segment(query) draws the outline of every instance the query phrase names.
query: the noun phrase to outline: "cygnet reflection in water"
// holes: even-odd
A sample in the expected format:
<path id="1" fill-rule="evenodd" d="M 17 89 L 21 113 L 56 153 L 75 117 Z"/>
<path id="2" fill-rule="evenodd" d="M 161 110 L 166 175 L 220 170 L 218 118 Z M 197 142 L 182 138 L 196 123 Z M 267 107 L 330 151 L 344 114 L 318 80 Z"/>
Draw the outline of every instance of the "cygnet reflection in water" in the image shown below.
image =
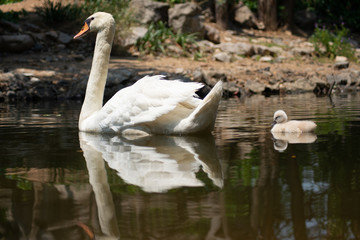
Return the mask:
<path id="1" fill-rule="evenodd" d="M 202 169 L 212 181 L 214 185 L 222 188 L 223 184 L 223 176 L 221 166 L 217 156 L 215 142 L 212 135 L 201 136 L 188 136 L 184 137 L 174 136 L 149 136 L 131 140 L 116 136 L 85 133 L 80 131 L 79 138 L 85 158 L 88 146 L 101 153 L 102 158 L 106 161 L 109 167 L 117 171 L 118 175 L 126 182 L 140 187 L 147 192 L 165 192 L 171 189 L 184 186 L 191 187 L 197 187 L 204 186 L 203 182 L 196 178 L 196 173 Z"/>
<path id="2" fill-rule="evenodd" d="M 317 138 L 317 135 L 313 133 L 299 133 L 279 132 L 272 132 L 273 139 L 274 145 L 274 149 L 281 152 L 286 150 L 288 146 L 288 144 L 298 144 L 302 143 L 307 144 L 315 142 Z"/>

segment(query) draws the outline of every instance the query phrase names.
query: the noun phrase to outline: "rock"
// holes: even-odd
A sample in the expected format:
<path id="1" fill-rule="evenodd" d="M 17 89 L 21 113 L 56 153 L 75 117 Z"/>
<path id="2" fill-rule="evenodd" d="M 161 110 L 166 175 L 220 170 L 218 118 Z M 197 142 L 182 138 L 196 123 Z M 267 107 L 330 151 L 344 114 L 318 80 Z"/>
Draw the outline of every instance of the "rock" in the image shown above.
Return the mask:
<path id="1" fill-rule="evenodd" d="M 34 32 L 38 33 L 41 32 L 42 29 L 38 26 L 29 22 L 25 22 L 24 25 L 28 31 Z"/>
<path id="2" fill-rule="evenodd" d="M 58 34 L 59 36 L 58 32 L 54 31 L 49 31 L 45 33 L 45 36 L 50 39 L 56 41 L 58 38 Z"/>
<path id="3" fill-rule="evenodd" d="M 220 43 L 220 31 L 216 28 L 213 26 L 209 24 L 204 24 L 205 30 L 205 38 L 212 42 L 217 44 Z"/>
<path id="4" fill-rule="evenodd" d="M 130 11 L 132 11 L 135 17 L 140 23 L 144 24 L 148 24 L 152 22 L 162 21 L 167 23 L 168 19 L 168 11 L 170 7 L 169 3 L 165 3 L 149 0 L 132 0 L 129 7 Z"/>
<path id="5" fill-rule="evenodd" d="M 348 61 L 347 57 L 341 56 L 336 56 L 335 61 L 336 62 L 347 62 Z"/>
<path id="6" fill-rule="evenodd" d="M 130 47 L 135 45 L 138 39 L 144 37 L 148 30 L 146 27 L 138 26 L 136 27 L 131 27 L 130 30 L 130 34 L 128 34 L 126 38 L 121 42 L 122 46 L 126 48 L 130 48 Z"/>
<path id="7" fill-rule="evenodd" d="M 65 33 L 61 32 L 59 32 L 57 39 L 57 41 L 63 44 L 67 44 L 72 41 L 73 37 Z"/>
<path id="8" fill-rule="evenodd" d="M 4 35 L 0 36 L 0 51 L 9 52 L 20 52 L 31 49 L 35 44 L 35 42 L 33 38 L 29 35 L 25 34 L 21 34 L 17 35 Z"/>
<path id="9" fill-rule="evenodd" d="M 228 53 L 224 52 L 220 52 L 215 54 L 214 54 L 213 58 L 217 61 L 229 63 L 231 61 L 231 57 Z"/>
<path id="10" fill-rule="evenodd" d="M 257 81 L 253 80 L 248 80 L 247 82 L 246 80 L 245 86 L 245 90 L 250 93 L 260 93 L 264 91 L 265 89 L 265 85 Z"/>
<path id="11" fill-rule="evenodd" d="M 192 2 L 188 2 L 181 4 L 175 4 L 174 7 L 169 9 L 169 25 L 175 32 L 186 33 L 198 33 L 200 38 L 203 38 L 205 30 L 203 24 L 204 19 L 201 15 L 201 9 L 196 3 Z"/>
<path id="12" fill-rule="evenodd" d="M 285 90 L 285 91 L 294 93 L 309 92 L 313 91 L 316 87 L 316 84 L 308 79 L 309 78 L 301 78 L 294 81 L 284 82 L 282 85 L 282 86 Z"/>
<path id="13" fill-rule="evenodd" d="M 271 56 L 264 56 L 260 58 L 259 61 L 262 62 L 272 62 L 273 61 L 273 57 Z"/>
<path id="14" fill-rule="evenodd" d="M 199 48 L 200 49 L 204 52 L 208 52 L 209 53 L 213 52 L 215 44 L 207 40 L 200 40 L 202 41 L 198 41 L 197 44 Z"/>
<path id="15" fill-rule="evenodd" d="M 221 49 L 222 51 L 233 54 L 247 56 L 251 56 L 254 54 L 254 50 L 253 45 L 245 43 L 240 42 L 236 43 L 228 42 L 226 43 L 222 43 L 216 46 L 217 47 Z"/>
<path id="16" fill-rule="evenodd" d="M 109 69 L 108 77 L 106 85 L 107 87 L 115 85 L 124 84 L 124 82 L 131 80 L 134 76 L 135 75 L 133 71 L 128 69 Z"/>
<path id="17" fill-rule="evenodd" d="M 314 48 L 312 47 L 296 47 L 291 50 L 291 51 L 294 55 L 307 56 L 312 56 L 314 53 Z"/>
<path id="18" fill-rule="evenodd" d="M 347 61 L 342 61 L 340 62 L 336 62 L 334 65 L 334 69 L 338 70 L 345 69 L 349 67 L 349 62 Z"/>
<path id="19" fill-rule="evenodd" d="M 20 25 L 17 24 L 3 19 L 0 19 L 0 28 L 2 28 L 8 31 L 13 32 L 21 32 L 21 29 Z"/>
<path id="20" fill-rule="evenodd" d="M 261 29 L 260 25 L 258 24 L 258 20 L 248 7 L 241 2 L 239 2 L 239 4 L 235 7 L 234 20 L 238 23 L 243 27 L 248 28 L 257 28 Z"/>
<path id="21" fill-rule="evenodd" d="M 170 55 L 176 56 L 180 56 L 184 54 L 184 50 L 182 48 L 177 45 L 170 45 L 166 47 L 167 51 L 171 54 Z"/>
<path id="22" fill-rule="evenodd" d="M 279 47 L 274 47 L 276 46 L 270 47 L 269 47 L 261 45 L 255 45 L 253 46 L 254 48 L 255 54 L 263 56 L 267 56 L 267 55 L 271 56 L 275 57 L 274 56 L 278 55 L 278 53 L 282 52 L 282 49 Z"/>
<path id="23" fill-rule="evenodd" d="M 202 73 L 204 82 L 209 86 L 213 87 L 217 82 L 221 80 L 221 81 L 225 82 L 227 81 L 227 77 L 226 73 L 218 71 L 212 69 L 208 70 L 202 69 Z"/>

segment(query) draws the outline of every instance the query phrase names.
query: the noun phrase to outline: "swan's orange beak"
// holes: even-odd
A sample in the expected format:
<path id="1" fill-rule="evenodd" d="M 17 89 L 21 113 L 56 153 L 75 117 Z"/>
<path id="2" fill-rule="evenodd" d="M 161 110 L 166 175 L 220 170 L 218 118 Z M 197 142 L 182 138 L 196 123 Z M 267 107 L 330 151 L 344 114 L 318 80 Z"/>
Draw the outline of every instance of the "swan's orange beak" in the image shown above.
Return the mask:
<path id="1" fill-rule="evenodd" d="M 76 39 L 84 35 L 85 34 L 90 30 L 88 22 L 85 22 L 82 28 L 79 33 L 74 36 L 73 39 Z"/>

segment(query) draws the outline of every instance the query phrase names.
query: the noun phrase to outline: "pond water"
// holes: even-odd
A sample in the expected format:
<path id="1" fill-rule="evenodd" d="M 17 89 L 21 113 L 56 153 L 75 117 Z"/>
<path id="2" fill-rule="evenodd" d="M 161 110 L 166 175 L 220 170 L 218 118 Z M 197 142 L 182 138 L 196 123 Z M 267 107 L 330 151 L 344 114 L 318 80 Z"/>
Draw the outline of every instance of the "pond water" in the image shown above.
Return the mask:
<path id="1" fill-rule="evenodd" d="M 106 135 L 78 134 L 77 123 L 81 102 L 48 102 L 8 104 L 0 103 L 0 239 L 184 239 L 360 239 L 360 94 L 337 95 L 319 98 L 312 94 L 294 95 L 266 97 L 258 95 L 241 99 L 234 98 L 222 100 L 213 135 L 197 137 L 175 137 L 157 136 L 138 139 L 130 139 Z M 292 119 L 313 119 L 318 125 L 315 134 L 273 136 L 270 131 L 273 113 L 278 109 L 284 109 Z"/>

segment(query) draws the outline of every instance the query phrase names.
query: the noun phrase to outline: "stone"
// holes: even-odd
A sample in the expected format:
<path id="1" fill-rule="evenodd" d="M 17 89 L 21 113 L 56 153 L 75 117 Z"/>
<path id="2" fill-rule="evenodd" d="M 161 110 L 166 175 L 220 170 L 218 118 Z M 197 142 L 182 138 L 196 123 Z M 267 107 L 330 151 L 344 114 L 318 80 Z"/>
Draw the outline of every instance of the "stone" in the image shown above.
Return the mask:
<path id="1" fill-rule="evenodd" d="M 59 32 L 58 36 L 57 41 L 63 44 L 67 44 L 73 40 L 73 37 L 65 33 L 61 32 Z"/>
<path id="2" fill-rule="evenodd" d="M 212 42 L 217 44 L 220 43 L 220 31 L 216 28 L 213 26 L 209 24 L 204 24 L 205 30 L 205 38 Z"/>
<path id="3" fill-rule="evenodd" d="M 192 2 L 186 2 L 188 3 L 176 4 L 175 3 L 174 7 L 169 9 L 169 25 L 175 32 L 184 33 L 198 33 L 200 38 L 203 38 L 205 31 L 204 24 L 203 26 L 204 19 L 201 15 L 201 9 L 196 3 Z"/>
<path id="4" fill-rule="evenodd" d="M 20 32 L 21 30 L 21 29 L 20 25 L 6 20 L 4 19 L 0 19 L 0 28 L 2 28 L 8 31 L 13 32 Z"/>
<path id="5" fill-rule="evenodd" d="M 247 56 L 252 56 L 254 52 L 254 50 L 253 45 L 245 43 L 239 42 L 238 43 L 226 42 L 227 43 L 222 43 L 217 45 L 216 47 L 220 48 L 222 51 L 233 54 Z"/>
<path id="6" fill-rule="evenodd" d="M 140 23 L 144 24 L 148 24 L 154 22 L 160 21 L 167 22 L 168 20 L 168 11 L 170 7 L 169 3 L 165 3 L 149 0 L 132 0 L 130 3 L 129 7 L 130 11 L 132 11 L 134 16 Z"/>
<path id="7" fill-rule="evenodd" d="M 255 80 L 248 80 L 247 82 L 246 80 L 245 86 L 245 90 L 246 88 L 247 92 L 254 93 L 260 93 L 264 91 L 265 89 L 265 85 Z"/>
<path id="8" fill-rule="evenodd" d="M 58 32 L 51 30 L 53 31 L 49 31 L 45 33 L 45 36 L 50 39 L 55 41 L 56 40 L 58 39 L 58 34 L 59 36 Z"/>
<path id="9" fill-rule="evenodd" d="M 268 56 L 266 55 L 274 56 L 278 55 L 278 53 L 282 52 L 282 49 L 280 47 L 272 46 L 274 47 L 269 47 L 261 45 L 255 45 L 253 46 L 255 53 L 255 54 L 263 56 Z"/>
<path id="10" fill-rule="evenodd" d="M 261 29 L 258 26 L 258 21 L 256 17 L 248 7 L 241 2 L 235 7 L 234 20 L 238 23 L 243 27 L 248 28 L 257 28 Z"/>
<path id="11" fill-rule="evenodd" d="M 315 83 L 311 81 L 307 78 L 299 78 L 301 79 L 297 79 L 294 81 L 285 82 L 282 84 L 284 89 L 289 92 L 296 93 L 304 92 L 308 92 L 313 91 L 316 87 L 316 83 Z"/>
<path id="12" fill-rule="evenodd" d="M 273 61 L 273 57 L 271 56 L 263 56 L 258 60 L 261 62 L 272 62 Z"/>
<path id="13" fill-rule="evenodd" d="M 347 61 L 342 61 L 340 62 L 336 62 L 334 65 L 334 69 L 338 70 L 345 69 L 349 67 L 349 62 Z"/>
<path id="14" fill-rule="evenodd" d="M 312 56 L 314 53 L 314 48 L 312 47 L 294 47 L 291 51 L 294 55 L 307 56 Z"/>
<path id="15" fill-rule="evenodd" d="M 34 40 L 30 35 L 26 34 L 20 34 L 18 35 L 4 35 L 0 36 L 0 51 L 9 52 L 20 52 L 31 49 L 35 44 Z"/>
<path id="16" fill-rule="evenodd" d="M 207 40 L 200 40 L 202 41 L 198 41 L 197 44 L 199 48 L 200 49 L 205 52 L 211 53 L 212 52 L 213 52 L 215 44 Z"/>
<path id="17" fill-rule="evenodd" d="M 217 82 L 221 80 L 221 81 L 225 82 L 227 81 L 227 77 L 226 73 L 219 71 L 218 71 L 211 69 L 202 69 L 202 74 L 204 82 L 209 86 L 213 87 Z"/>
<path id="18" fill-rule="evenodd" d="M 336 62 L 347 62 L 348 61 L 347 57 L 341 56 L 336 56 L 335 61 Z"/>
<path id="19" fill-rule="evenodd" d="M 135 27 L 131 27 L 130 30 L 130 34 L 128 34 L 126 38 L 121 42 L 122 46 L 126 48 L 130 48 L 130 47 L 135 45 L 138 39 L 144 37 L 148 30 L 146 27 L 141 26 L 137 26 Z"/>
<path id="20" fill-rule="evenodd" d="M 231 57 L 228 53 L 224 52 L 220 52 L 215 54 L 214 53 L 213 58 L 217 61 L 229 63 L 231 61 Z"/>

